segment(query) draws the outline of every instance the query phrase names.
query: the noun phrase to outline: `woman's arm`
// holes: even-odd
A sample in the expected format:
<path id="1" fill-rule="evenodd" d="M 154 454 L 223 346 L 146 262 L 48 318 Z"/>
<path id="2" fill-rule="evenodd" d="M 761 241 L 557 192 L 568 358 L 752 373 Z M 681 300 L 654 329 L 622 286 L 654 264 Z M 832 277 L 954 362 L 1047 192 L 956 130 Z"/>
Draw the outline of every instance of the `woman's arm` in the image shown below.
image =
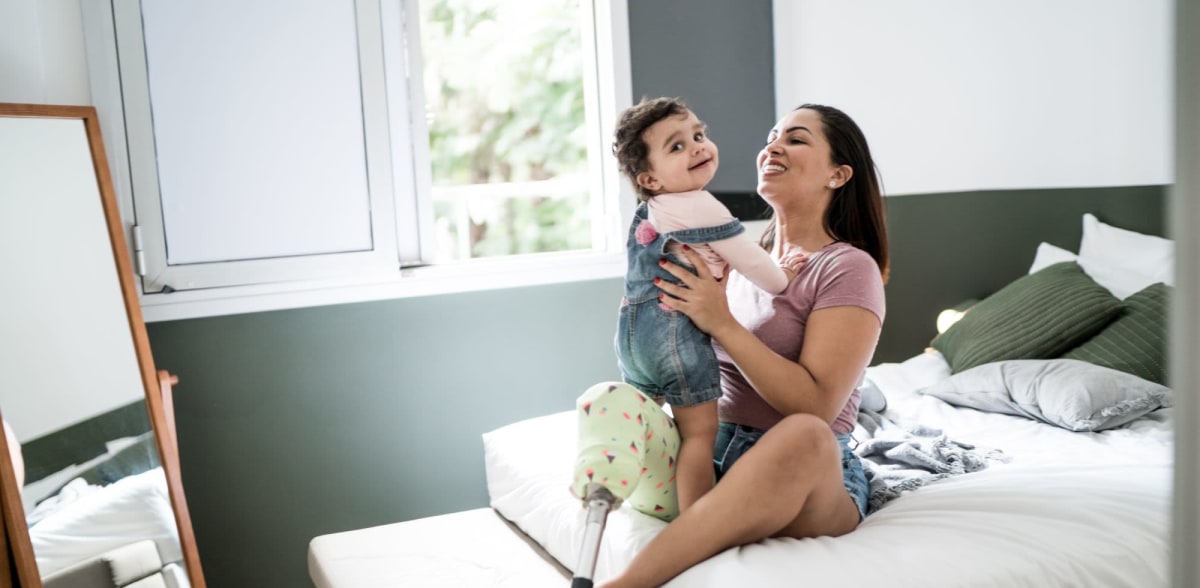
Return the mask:
<path id="1" fill-rule="evenodd" d="M 785 358 L 777 354 L 744 328 L 732 332 L 728 339 L 715 336 L 748 381 L 765 401 L 782 414 L 809 413 L 832 424 L 841 411 L 871 358 L 880 330 L 879 319 L 868 310 L 853 305 L 821 309 L 811 313 L 805 330 L 804 341 L 798 361 Z"/>
<path id="2" fill-rule="evenodd" d="M 685 252 L 698 271 L 698 275 L 693 275 L 681 267 L 664 260 L 664 266 L 682 285 L 663 282 L 658 285 L 668 296 L 661 297 L 664 303 L 684 313 L 702 330 L 708 333 L 722 345 L 739 369 L 763 399 L 782 414 L 809 413 L 832 423 L 840 412 L 871 357 L 881 329 L 880 321 L 872 312 L 856 306 L 843 306 L 821 309 L 810 314 L 805 331 L 805 343 L 798 358 L 786 358 L 779 355 L 736 321 L 729 309 L 724 284 L 713 279 L 695 252 L 689 249 Z"/>

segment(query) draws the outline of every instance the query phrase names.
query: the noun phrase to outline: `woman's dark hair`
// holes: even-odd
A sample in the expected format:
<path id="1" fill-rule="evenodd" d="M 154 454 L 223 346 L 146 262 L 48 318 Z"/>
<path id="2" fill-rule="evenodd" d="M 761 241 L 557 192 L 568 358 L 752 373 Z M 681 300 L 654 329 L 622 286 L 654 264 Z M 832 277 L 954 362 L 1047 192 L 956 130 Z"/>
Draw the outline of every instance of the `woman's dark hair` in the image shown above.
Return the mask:
<path id="1" fill-rule="evenodd" d="M 649 149 L 643 139 L 644 132 L 652 125 L 669 116 L 686 114 L 689 110 L 681 98 L 660 97 L 653 99 L 645 99 L 622 112 L 616 127 L 612 149 L 622 173 L 629 179 L 638 195 L 639 201 L 645 201 L 655 195 L 638 184 L 637 179 L 638 174 L 648 170 L 648 155 Z"/>
<path id="2" fill-rule="evenodd" d="M 815 104 L 804 104 L 794 110 L 809 109 L 820 115 L 825 136 L 829 144 L 832 162 L 836 165 L 849 165 L 853 171 L 851 179 L 836 190 L 823 218 L 823 227 L 834 239 L 848 243 L 868 253 L 876 261 L 885 284 L 888 278 L 890 266 L 882 185 L 877 168 L 871 156 L 866 138 L 857 124 L 847 115 L 837 108 Z M 775 239 L 775 223 L 771 222 L 759 241 L 768 251 L 773 247 Z"/>

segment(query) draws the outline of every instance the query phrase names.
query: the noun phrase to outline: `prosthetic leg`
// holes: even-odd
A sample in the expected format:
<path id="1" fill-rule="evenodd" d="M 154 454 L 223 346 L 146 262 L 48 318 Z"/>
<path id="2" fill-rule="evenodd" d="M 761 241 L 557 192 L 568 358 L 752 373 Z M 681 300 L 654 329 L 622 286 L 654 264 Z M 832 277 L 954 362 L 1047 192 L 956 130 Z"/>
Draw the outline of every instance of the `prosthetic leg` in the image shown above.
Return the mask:
<path id="1" fill-rule="evenodd" d="M 587 486 L 588 494 L 585 500 L 587 504 L 587 514 L 583 540 L 575 573 L 572 579 L 571 588 L 593 588 L 593 577 L 600 544 L 608 513 L 620 506 L 621 500 L 615 496 L 606 488 L 599 484 L 592 483 Z"/>
<path id="2" fill-rule="evenodd" d="M 579 426 L 579 451 L 571 490 L 587 509 L 585 532 L 572 586 L 582 588 L 591 586 L 607 514 L 626 502 L 637 511 L 669 522 L 678 515 L 678 501 L 675 486 L 675 457 L 679 453 L 680 437 L 673 421 L 656 402 L 628 384 L 620 383 L 602 383 L 591 387 L 576 401 Z"/>

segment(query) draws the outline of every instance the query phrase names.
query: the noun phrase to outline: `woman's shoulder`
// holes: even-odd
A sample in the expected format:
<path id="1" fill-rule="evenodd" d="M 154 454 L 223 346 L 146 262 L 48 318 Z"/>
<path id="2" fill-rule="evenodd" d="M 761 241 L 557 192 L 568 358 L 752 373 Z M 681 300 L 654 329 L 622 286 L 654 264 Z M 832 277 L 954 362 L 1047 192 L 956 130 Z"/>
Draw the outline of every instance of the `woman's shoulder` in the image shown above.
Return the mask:
<path id="1" fill-rule="evenodd" d="M 815 255 L 810 256 L 810 262 L 815 261 L 825 269 L 839 273 L 848 272 L 856 273 L 867 272 L 880 273 L 878 265 L 872 256 L 865 251 L 846 242 L 835 242 L 825 247 Z"/>
<path id="2" fill-rule="evenodd" d="M 814 285 L 816 289 L 816 300 L 813 310 L 828 307 L 850 305 L 863 307 L 875 313 L 882 322 L 885 310 L 885 301 L 882 277 L 877 263 L 867 252 L 847 243 L 836 243 L 821 250 L 820 255 L 810 258 L 810 263 L 816 262 L 816 266 L 812 268 Z"/>

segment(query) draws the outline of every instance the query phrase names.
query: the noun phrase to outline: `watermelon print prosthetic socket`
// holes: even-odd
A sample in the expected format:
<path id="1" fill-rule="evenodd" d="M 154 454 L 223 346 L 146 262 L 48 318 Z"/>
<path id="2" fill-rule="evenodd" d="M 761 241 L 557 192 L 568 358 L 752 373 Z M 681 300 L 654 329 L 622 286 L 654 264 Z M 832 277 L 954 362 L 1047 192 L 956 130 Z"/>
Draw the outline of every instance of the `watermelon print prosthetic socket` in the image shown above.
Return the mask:
<path id="1" fill-rule="evenodd" d="M 637 511 L 667 521 L 677 518 L 679 512 L 675 478 L 675 462 L 680 446 L 679 432 L 670 416 L 651 398 L 626 383 L 607 382 L 594 385 L 576 400 L 579 436 L 578 454 L 571 491 L 577 497 L 586 501 L 587 484 L 594 483 L 602 485 Z"/>

